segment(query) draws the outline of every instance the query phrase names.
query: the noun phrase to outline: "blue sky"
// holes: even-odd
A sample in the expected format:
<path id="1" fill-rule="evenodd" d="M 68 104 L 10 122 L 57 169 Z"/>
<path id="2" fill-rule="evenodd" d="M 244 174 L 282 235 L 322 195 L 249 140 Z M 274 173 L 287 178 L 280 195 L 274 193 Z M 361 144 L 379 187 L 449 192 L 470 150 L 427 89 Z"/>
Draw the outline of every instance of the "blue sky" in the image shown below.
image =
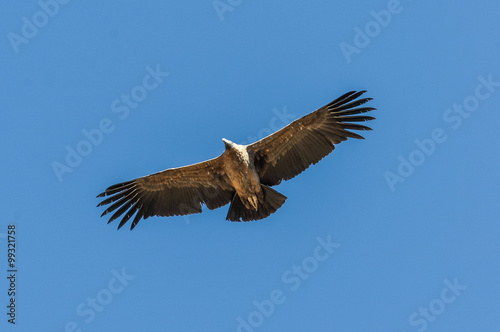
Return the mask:
<path id="1" fill-rule="evenodd" d="M 332 2 L 223 0 L 198 2 L 163 1 L 116 3 L 43 0 L 2 3 L 0 115 L 3 217 L 0 222 L 1 300 L 1 331 L 389 331 L 492 331 L 498 329 L 500 225 L 497 211 L 500 189 L 498 137 L 500 86 L 498 22 L 499 2 L 383 1 Z M 331 155 L 299 176 L 274 188 L 289 198 L 275 214 L 265 220 L 236 224 L 225 220 L 228 206 L 188 217 L 150 218 L 129 232 L 128 225 L 117 232 L 117 222 L 107 225 L 95 196 L 110 185 L 166 169 L 209 159 L 223 152 L 222 137 L 245 144 L 325 104 L 349 90 L 365 90 L 377 109 L 364 140 L 350 140 L 339 145 Z M 16 226 L 16 326 L 8 322 L 7 225 Z"/>

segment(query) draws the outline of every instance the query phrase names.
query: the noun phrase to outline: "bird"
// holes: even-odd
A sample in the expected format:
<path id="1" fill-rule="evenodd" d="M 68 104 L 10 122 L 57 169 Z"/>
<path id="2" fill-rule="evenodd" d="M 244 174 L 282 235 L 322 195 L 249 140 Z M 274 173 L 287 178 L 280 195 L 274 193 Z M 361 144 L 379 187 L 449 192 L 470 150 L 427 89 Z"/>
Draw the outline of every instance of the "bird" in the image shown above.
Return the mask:
<path id="1" fill-rule="evenodd" d="M 365 139 L 362 136 L 349 130 L 371 130 L 371 128 L 355 122 L 363 122 L 376 119 L 363 113 L 376 110 L 372 107 L 361 106 L 373 98 L 360 98 L 366 91 L 347 92 L 326 105 L 292 122 L 283 128 L 253 143 L 246 145 L 239 145 L 227 139 L 222 139 L 225 149 L 221 155 L 215 158 L 183 167 L 171 168 L 149 175 L 110 186 L 96 197 L 107 197 L 96 206 L 111 205 L 102 213 L 102 217 L 114 211 L 107 224 L 123 216 L 117 228 L 120 229 L 136 214 L 129 229 L 133 230 L 140 220 L 155 216 L 175 216 L 201 213 L 203 204 L 211 210 L 230 204 L 226 219 L 230 221 L 248 221 L 264 219 L 274 213 L 285 203 L 287 197 L 270 187 L 280 184 L 284 180 L 289 180 L 306 170 L 311 164 L 315 164 L 333 151 L 336 145 L 350 138 Z"/>

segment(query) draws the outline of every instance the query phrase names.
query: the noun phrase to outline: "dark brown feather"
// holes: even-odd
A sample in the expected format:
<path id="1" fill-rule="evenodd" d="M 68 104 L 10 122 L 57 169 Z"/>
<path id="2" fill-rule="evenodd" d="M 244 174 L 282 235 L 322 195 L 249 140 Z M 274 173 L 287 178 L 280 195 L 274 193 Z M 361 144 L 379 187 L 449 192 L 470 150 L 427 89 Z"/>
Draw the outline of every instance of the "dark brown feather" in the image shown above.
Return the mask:
<path id="1" fill-rule="evenodd" d="M 114 203 L 104 211 L 103 216 L 117 210 L 112 216 L 108 223 L 123 215 L 118 228 L 120 228 L 136 213 L 130 228 L 133 229 L 141 219 L 145 219 L 152 216 L 163 216 L 184 215 L 201 212 L 203 203 L 211 210 L 225 205 L 230 202 L 234 195 L 234 191 L 224 171 L 221 159 L 221 156 L 204 162 L 184 167 L 168 169 L 154 174 L 111 186 L 103 193 L 96 197 L 110 196 L 102 201 L 98 206 Z"/>
<path id="2" fill-rule="evenodd" d="M 373 120 L 371 116 L 359 115 L 376 109 L 369 107 L 357 107 L 371 100 L 371 98 L 358 99 L 365 91 L 352 91 L 345 94 L 319 109 L 291 123 L 282 129 L 248 146 L 248 150 L 255 156 L 255 165 L 263 184 L 270 185 L 277 185 L 283 180 L 291 179 L 308 168 L 311 164 L 315 164 L 335 149 L 335 145 L 349 138 L 363 139 L 363 136 L 348 130 L 372 130 L 369 127 L 351 122 L 361 122 Z"/>

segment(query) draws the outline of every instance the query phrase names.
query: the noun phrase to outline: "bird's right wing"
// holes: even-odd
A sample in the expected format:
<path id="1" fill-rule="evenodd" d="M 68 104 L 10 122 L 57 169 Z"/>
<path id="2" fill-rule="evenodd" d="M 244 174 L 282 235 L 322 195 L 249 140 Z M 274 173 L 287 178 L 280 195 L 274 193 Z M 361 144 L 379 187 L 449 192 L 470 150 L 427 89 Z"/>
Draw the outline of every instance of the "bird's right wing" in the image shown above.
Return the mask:
<path id="1" fill-rule="evenodd" d="M 294 121 L 280 130 L 248 146 L 247 150 L 255 156 L 255 165 L 262 183 L 268 185 L 277 185 L 283 180 L 288 180 L 301 173 L 311 165 L 317 163 L 334 149 L 336 144 L 345 141 L 348 137 L 355 138 L 364 138 L 348 130 L 371 130 L 370 128 L 353 122 L 362 122 L 374 119 L 370 116 L 358 115 L 376 109 L 369 107 L 357 107 L 371 100 L 371 98 L 358 99 L 365 91 L 352 91 L 343 95 L 330 103 L 307 115 Z"/>
<path id="2" fill-rule="evenodd" d="M 234 195 L 234 191 L 224 170 L 221 155 L 219 157 L 199 163 L 183 167 L 169 169 L 150 175 L 111 186 L 97 197 L 111 196 L 101 202 L 98 206 L 114 203 L 103 212 L 102 216 L 118 209 L 111 217 L 108 223 L 116 219 L 125 213 L 118 227 L 120 228 L 137 212 L 131 226 L 132 230 L 141 218 L 145 219 L 152 216 L 163 216 L 184 215 L 202 212 L 202 202 L 211 210 L 225 205 L 230 202 Z"/>

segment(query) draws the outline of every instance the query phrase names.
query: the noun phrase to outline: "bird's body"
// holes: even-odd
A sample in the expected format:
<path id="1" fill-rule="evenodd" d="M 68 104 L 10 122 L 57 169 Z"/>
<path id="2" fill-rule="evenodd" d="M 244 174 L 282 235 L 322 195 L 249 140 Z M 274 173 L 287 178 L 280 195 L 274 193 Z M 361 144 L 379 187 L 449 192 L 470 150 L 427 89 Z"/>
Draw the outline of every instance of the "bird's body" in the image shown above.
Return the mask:
<path id="1" fill-rule="evenodd" d="M 135 227 L 140 219 L 152 216 L 163 216 L 184 215 L 202 212 L 202 202 L 211 210 L 231 203 L 226 220 L 235 221 L 248 221 L 266 218 L 284 204 L 286 197 L 270 187 L 292 178 L 320 160 L 331 152 L 335 145 L 349 138 L 364 138 L 348 130 L 371 130 L 370 128 L 353 122 L 360 122 L 375 119 L 369 116 L 358 115 L 376 109 L 369 107 L 356 107 L 368 102 L 370 98 L 358 99 L 365 91 L 357 92 L 353 91 L 343 95 L 330 103 L 303 117 L 294 121 L 282 129 L 254 143 L 247 145 L 240 145 L 224 139 L 225 151 L 218 157 L 199 163 L 183 167 L 169 169 L 150 175 L 111 186 L 97 197 L 109 196 L 97 206 L 111 204 L 102 215 L 115 211 L 109 222 L 123 215 L 119 229 L 135 214 L 131 229 Z"/>
<path id="2" fill-rule="evenodd" d="M 264 197 L 259 176 L 254 165 L 254 156 L 249 154 L 246 146 L 237 144 L 225 139 L 223 139 L 226 148 L 222 155 L 224 169 L 230 181 L 236 192 L 247 209 L 252 209 L 257 210 L 259 202 L 263 203 Z"/>

